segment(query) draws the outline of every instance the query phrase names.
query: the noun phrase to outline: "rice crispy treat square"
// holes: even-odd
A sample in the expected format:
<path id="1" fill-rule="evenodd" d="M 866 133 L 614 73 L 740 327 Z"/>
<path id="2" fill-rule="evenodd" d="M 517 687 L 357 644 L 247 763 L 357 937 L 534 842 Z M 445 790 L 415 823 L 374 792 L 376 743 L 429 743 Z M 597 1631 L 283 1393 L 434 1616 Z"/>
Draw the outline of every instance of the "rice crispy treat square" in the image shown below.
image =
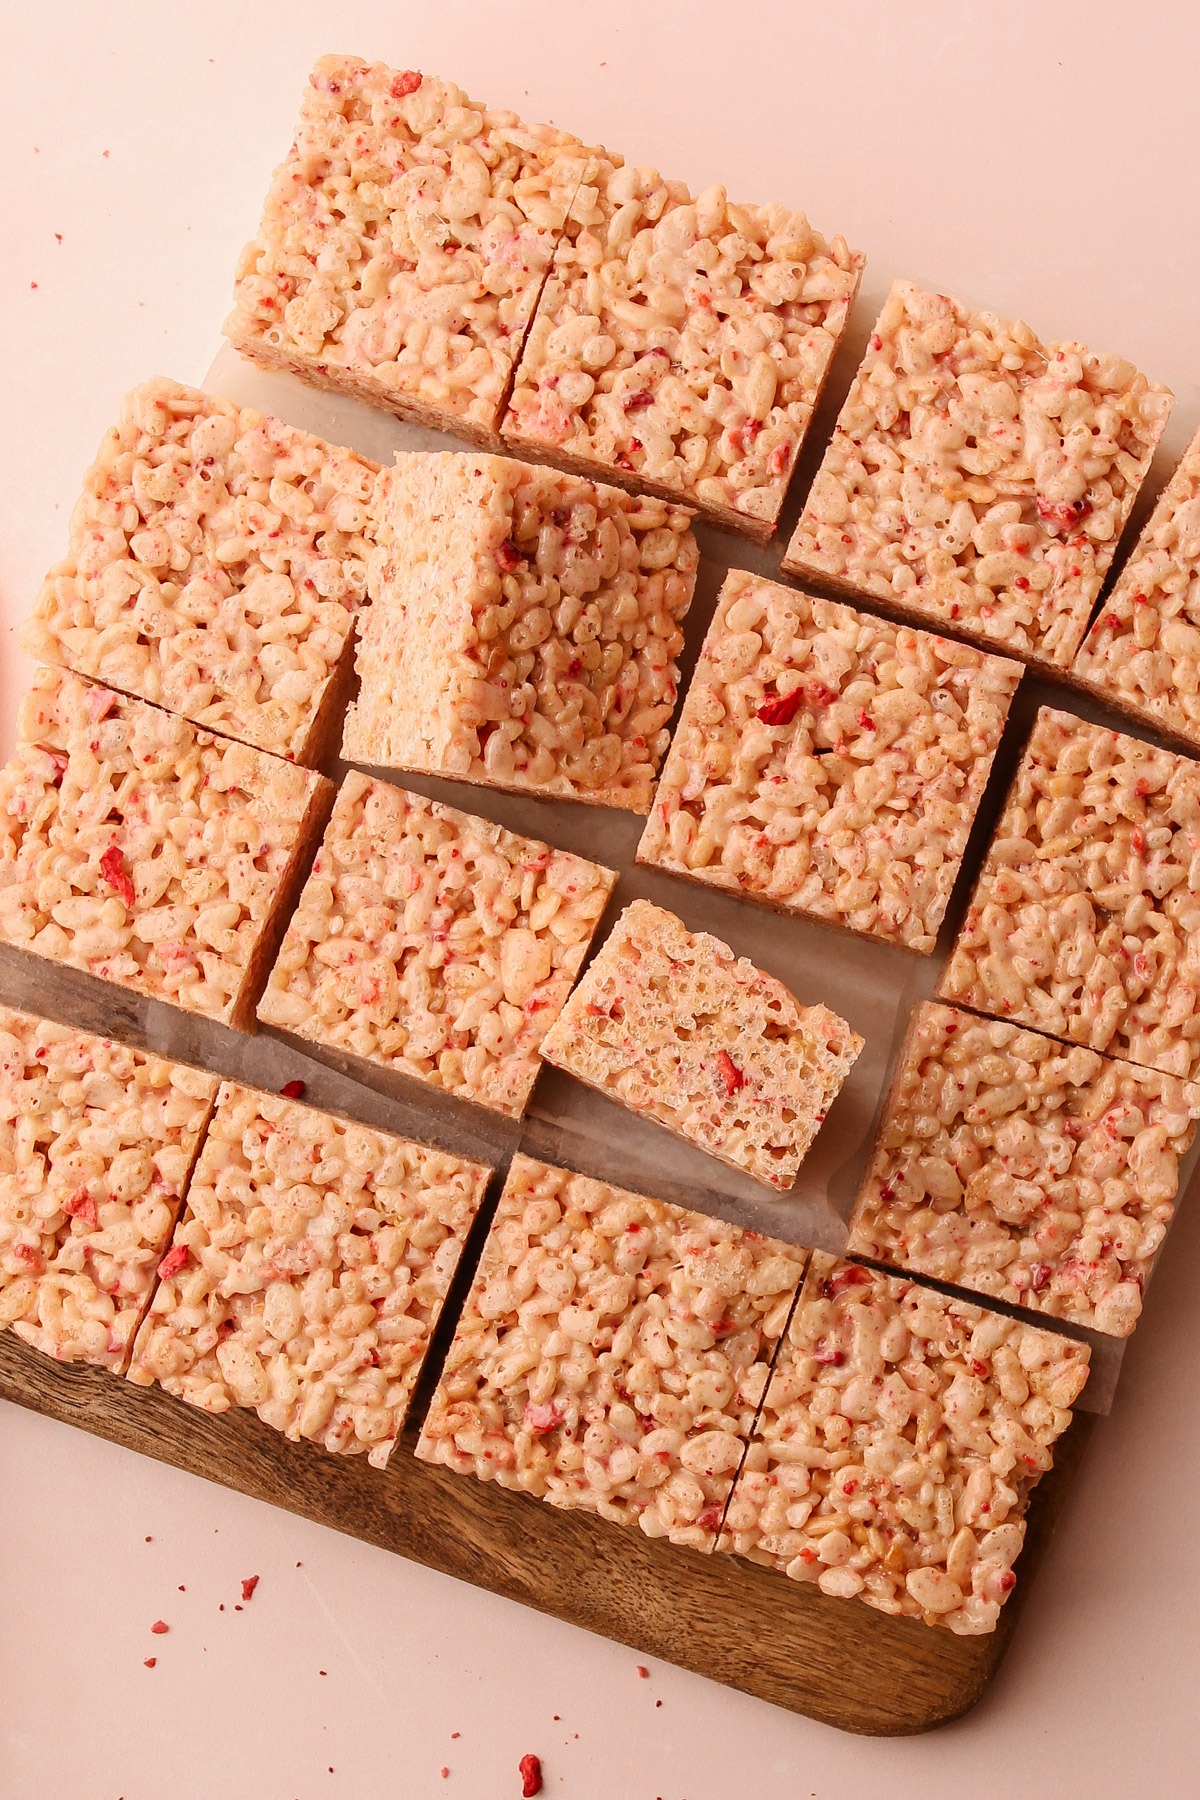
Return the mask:
<path id="1" fill-rule="evenodd" d="M 1118 710 L 1149 723 L 1194 748 L 1200 748 L 1200 436 L 1196 435 L 1163 493 L 1076 658 L 1071 676 Z"/>
<path id="2" fill-rule="evenodd" d="M 119 1373 L 151 1295 L 159 1261 L 167 1246 L 218 1084 L 217 1077 L 99 1037 L 0 1006 L 0 1325 L 58 1361 L 90 1364 Z"/>
<path id="3" fill-rule="evenodd" d="M 226 335 L 237 349 L 257 361 L 419 421 L 485 442 L 493 441 L 512 370 L 577 188 L 595 157 L 571 134 L 475 103 L 451 82 L 346 56 L 326 56 L 317 61 L 309 80 L 293 145 L 273 176 L 257 236 L 241 254 Z"/>
<path id="4" fill-rule="evenodd" d="M 417 1457 L 485 1480 L 701 1550 L 710 1551 L 808 1254 L 752 1232 L 520 1156 L 515 1157 L 488 1240 L 417 1445 Z"/>
<path id="5" fill-rule="evenodd" d="M 1052 1465 L 1053 1445 L 1066 1429 L 1088 1373 L 1090 1347 L 911 1283 L 815 1252 L 771 1376 L 761 1416 L 731 1499 L 719 1546 L 839 1597 L 857 1597 L 887 1614 L 917 1618 L 967 1636 L 990 1632 L 1016 1580 L 1013 1565 L 1023 1545 L 1029 1494 Z"/>
<path id="6" fill-rule="evenodd" d="M 214 1414 L 245 1406 L 294 1443 L 306 1438 L 332 1453 L 366 1454 L 371 1465 L 383 1468 L 404 1422 L 411 1395 L 490 1173 L 487 1168 L 279 1097 L 224 1082 L 188 1195 L 187 1209 L 161 1270 L 162 1280 L 136 1341 L 128 1379 L 145 1387 L 156 1381 L 171 1395 Z"/>
<path id="7" fill-rule="evenodd" d="M 1200 1077 L 1200 764 L 1053 709 L 1041 709 L 938 990 L 938 996 L 1182 1078 Z"/>
<path id="8" fill-rule="evenodd" d="M 932 1003 L 918 1007 L 901 1057 L 850 1228 L 847 1251 L 1119 1337 L 1130 1335 L 1142 1310 L 1144 1288 L 1175 1210 L 1181 1160 L 1193 1141 L 1200 1112 L 1200 1086 L 1044 1037 L 1034 1031 Z"/>
<path id="9" fill-rule="evenodd" d="M 698 556 L 690 515 L 667 504 L 505 458 L 478 454 L 404 454 L 379 479 L 376 507 L 376 542 L 369 565 L 369 602 L 360 627 L 357 660 L 362 692 L 347 716 L 342 753 L 350 760 L 647 813 L 676 697 L 682 620 L 692 599 Z"/>
<path id="10" fill-rule="evenodd" d="M 735 570 L 726 576 L 636 858 L 678 875 L 924 954 L 932 953 L 1022 668 L 1017 663 Z"/>
<path id="11" fill-rule="evenodd" d="M 638 899 L 625 909 L 541 1045 L 544 1058 L 634 1111 L 648 1115 L 678 1135 L 770 1187 L 787 1191 L 864 1042 L 845 1022 L 825 1006 L 802 1006 L 786 987 L 708 933 L 691 934 L 675 914 Z"/>
<path id="12" fill-rule="evenodd" d="M 609 869 L 353 771 L 342 784 L 326 833 L 258 1009 L 259 1020 L 379 1064 L 515 1118 L 523 1115 L 538 1072 L 542 1037 L 559 1015 L 617 879 Z"/>
<path id="13" fill-rule="evenodd" d="M 562 237 L 524 349 L 502 431 L 521 450 L 695 507 L 715 523 L 766 541 L 774 531 L 792 471 L 858 288 L 865 260 L 839 237 L 828 244 L 801 213 L 779 205 L 735 205 L 718 185 L 693 198 L 686 187 L 648 167 L 615 166 L 610 160 L 592 168 L 572 210 L 573 228 Z"/>
<path id="14" fill-rule="evenodd" d="M 782 564 L 801 579 L 815 579 L 1055 670 L 1068 669 L 1087 627 L 1089 615 L 1169 414 L 1172 395 L 1117 356 L 1095 354 L 1076 342 L 1043 345 L 1026 326 L 901 281 L 893 285 Z"/>
<path id="15" fill-rule="evenodd" d="M 305 764 L 319 759 L 349 668 L 354 611 L 365 593 L 370 498 L 378 465 L 254 411 L 160 377 L 129 393 L 88 474 L 71 520 L 69 554 L 47 577 L 21 640 L 30 655 L 182 714 L 201 726 Z"/>
<path id="16" fill-rule="evenodd" d="M 252 1026 L 253 1009 L 296 874 L 323 822 L 334 784 L 286 761 L 197 729 L 189 721 L 52 668 L 39 671 L 19 710 L 17 746 L 0 773 L 0 941 L 242 1029 Z"/>

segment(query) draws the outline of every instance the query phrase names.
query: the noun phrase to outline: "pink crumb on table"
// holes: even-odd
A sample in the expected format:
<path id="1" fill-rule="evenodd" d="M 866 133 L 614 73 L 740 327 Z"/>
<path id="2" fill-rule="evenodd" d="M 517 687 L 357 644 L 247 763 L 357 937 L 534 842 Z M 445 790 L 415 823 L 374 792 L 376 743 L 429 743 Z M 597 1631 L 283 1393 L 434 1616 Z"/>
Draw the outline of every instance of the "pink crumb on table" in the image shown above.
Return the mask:
<path id="1" fill-rule="evenodd" d="M 153 1634 L 160 1635 L 165 1634 L 169 1631 L 169 1627 L 167 1623 L 160 1619 L 151 1624 L 150 1630 Z"/>
<path id="2" fill-rule="evenodd" d="M 241 1584 L 242 1598 L 243 1602 L 248 1602 L 252 1597 L 261 1578 L 257 1575 L 243 1579 Z"/>
<path id="3" fill-rule="evenodd" d="M 648 1679 L 650 1675 L 650 1671 L 647 1666 L 639 1664 L 636 1667 L 637 1676 L 641 1679 Z"/>
<path id="4" fill-rule="evenodd" d="M 537 1755 L 531 1753 L 522 1757 L 519 1764 L 519 1771 L 523 1779 L 522 1800 L 528 1800 L 542 1792 L 543 1786 L 542 1769 L 540 1759 Z"/>
<path id="5" fill-rule="evenodd" d="M 156 1666 L 157 1660 L 156 1656 L 152 1656 L 144 1659 L 144 1666 L 148 1669 L 152 1669 Z"/>

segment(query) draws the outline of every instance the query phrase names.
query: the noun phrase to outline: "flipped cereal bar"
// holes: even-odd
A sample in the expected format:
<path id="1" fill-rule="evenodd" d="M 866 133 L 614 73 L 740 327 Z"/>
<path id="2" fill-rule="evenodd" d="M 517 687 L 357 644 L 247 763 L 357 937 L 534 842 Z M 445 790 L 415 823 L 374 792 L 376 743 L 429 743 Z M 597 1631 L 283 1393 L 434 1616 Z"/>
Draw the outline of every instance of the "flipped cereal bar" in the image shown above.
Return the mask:
<path id="1" fill-rule="evenodd" d="M 493 441 L 508 382 L 572 200 L 594 157 L 572 135 L 473 102 L 453 83 L 344 55 L 320 58 L 309 79 L 293 144 L 271 183 L 258 233 L 241 256 L 226 334 L 235 348 L 263 364 L 484 443 Z"/>
<path id="2" fill-rule="evenodd" d="M 1141 1312 L 1143 1291 L 1175 1209 L 1181 1160 L 1192 1142 L 1200 1112 L 1200 1086 L 1043 1037 L 1033 1031 L 931 1003 L 918 1008 L 883 1115 L 874 1153 L 850 1225 L 847 1251 L 1119 1337 L 1129 1336 Z"/>
<path id="3" fill-rule="evenodd" d="M 404 454 L 379 478 L 369 590 L 356 656 L 362 689 L 347 718 L 342 754 L 354 761 L 647 812 L 675 698 L 682 619 L 691 601 L 698 556 L 688 514 L 666 504 L 512 460 L 479 454 Z"/>
<path id="4" fill-rule="evenodd" d="M 817 1585 L 828 1596 L 859 1598 L 887 1614 L 914 1617 L 967 1636 L 991 1632 L 1015 1581 L 1030 1491 L 1052 1465 L 1052 1447 L 1067 1427 L 1088 1373 L 1089 1346 L 817 1252 L 772 1372 L 760 1420 L 728 1508 L 719 1547 Z"/>
<path id="5" fill-rule="evenodd" d="M 726 576 L 638 851 L 637 861 L 923 954 L 932 952 L 1021 672 L 1017 663 L 735 570 Z"/>
<path id="6" fill-rule="evenodd" d="M 544 1058 L 634 1111 L 647 1114 L 680 1136 L 772 1188 L 791 1189 L 803 1159 L 864 1042 L 829 1008 L 800 1005 L 788 989 L 708 933 L 691 934 L 676 916 L 641 899 L 626 908 L 541 1045 Z"/>
<path id="7" fill-rule="evenodd" d="M 187 1210 L 160 1268 L 161 1282 L 136 1341 L 128 1379 L 145 1387 L 156 1381 L 169 1393 L 213 1414 L 245 1406 L 291 1441 L 307 1439 L 337 1454 L 366 1453 L 372 1465 L 383 1468 L 406 1416 L 411 1394 L 490 1172 L 483 1167 L 275 1096 L 224 1082 L 188 1195 Z"/>
<path id="8" fill-rule="evenodd" d="M 218 1084 L 216 1077 L 101 1038 L 0 1006 L 0 1325 L 56 1360 L 121 1370 L 153 1289 Z"/>
<path id="9" fill-rule="evenodd" d="M 786 571 L 886 603 L 897 610 L 1055 670 L 1068 669 L 1170 410 L 1171 394 L 1120 357 L 1092 353 L 1079 343 L 1041 344 L 1026 324 L 1004 320 L 901 280 L 889 295 L 783 561 Z"/>
<path id="10" fill-rule="evenodd" d="M 1052 709 L 1042 709 L 1036 722 L 954 949 L 937 990 L 940 996 L 1181 1078 L 1197 1078 L 1200 1068 L 1200 764 Z"/>
<path id="11" fill-rule="evenodd" d="M 617 878 L 608 869 L 352 771 L 346 778 L 257 1013 L 261 1021 L 354 1054 L 517 1118 L 523 1114 L 539 1068 L 541 1040 L 563 1006 Z"/>
<path id="12" fill-rule="evenodd" d="M 240 1028 L 248 1027 L 292 882 L 321 826 L 333 786 L 321 776 L 231 740 L 214 737 L 181 718 L 53 669 L 38 671 L 18 716 L 18 744 L 0 774 L 0 941 Z"/>
<path id="13" fill-rule="evenodd" d="M 1195 748 L 1200 748 L 1200 434 L 1196 435 L 1161 497 L 1074 662 L 1070 675 L 1117 709 L 1148 722 Z"/>
<path id="14" fill-rule="evenodd" d="M 126 396 L 119 424 L 108 431 L 72 516 L 69 556 L 49 573 L 21 641 L 29 654 L 185 716 L 204 727 L 305 764 L 318 759 L 340 691 L 335 677 L 348 668 L 354 611 L 365 593 L 369 502 L 377 466 L 269 417 L 170 381 L 156 378 Z"/>
<path id="15" fill-rule="evenodd" d="M 695 507 L 715 523 L 765 541 L 773 533 L 791 474 L 861 278 L 864 260 L 839 237 L 828 244 L 801 214 L 778 205 L 734 205 L 718 185 L 693 198 L 682 183 L 664 180 L 654 168 L 614 167 L 610 160 L 592 168 L 572 210 L 574 228 L 562 237 L 524 349 L 503 429 L 504 438 L 530 453 Z"/>
<path id="16" fill-rule="evenodd" d="M 520 1156 L 515 1157 L 478 1269 L 417 1445 L 418 1458 L 545 1499 L 702 1550 L 712 1549 L 725 1504 L 808 1253 L 741 1229 Z"/>

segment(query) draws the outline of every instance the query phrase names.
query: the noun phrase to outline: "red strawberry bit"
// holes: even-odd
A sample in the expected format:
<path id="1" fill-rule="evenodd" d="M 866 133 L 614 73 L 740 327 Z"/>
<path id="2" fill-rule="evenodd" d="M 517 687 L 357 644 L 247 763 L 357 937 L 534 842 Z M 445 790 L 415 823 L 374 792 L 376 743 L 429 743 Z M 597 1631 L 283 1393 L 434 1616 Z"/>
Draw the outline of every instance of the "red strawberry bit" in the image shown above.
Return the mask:
<path id="1" fill-rule="evenodd" d="M 537 1755 L 530 1753 L 520 1758 L 519 1769 L 523 1782 L 522 1793 L 523 1800 L 529 1800 L 543 1791 L 543 1782 L 541 1762 Z"/>
<path id="2" fill-rule="evenodd" d="M 279 1091 L 281 1097 L 291 1100 L 297 1100 L 302 1098 L 306 1091 L 306 1083 L 300 1079 L 294 1079 L 284 1084 Z"/>
<path id="3" fill-rule="evenodd" d="M 495 550 L 494 559 L 499 569 L 504 573 L 513 573 L 520 567 L 524 559 L 513 540 L 509 537 Z"/>
<path id="4" fill-rule="evenodd" d="M 124 858 L 119 846 L 113 844 L 101 855 L 100 868 L 102 877 L 127 908 L 134 906 L 135 896 L 132 880 L 125 866 Z"/>
<path id="5" fill-rule="evenodd" d="M 650 1671 L 647 1666 L 638 1664 L 636 1667 L 636 1673 L 640 1679 L 649 1679 Z"/>
<path id="6" fill-rule="evenodd" d="M 1030 1285 L 1034 1292 L 1041 1292 L 1047 1285 L 1050 1280 L 1052 1272 L 1050 1265 L 1043 1263 L 1034 1264 L 1030 1273 Z"/>
<path id="7" fill-rule="evenodd" d="M 247 1602 L 252 1598 L 260 1579 L 258 1575 L 243 1579 L 241 1583 L 242 1598 L 243 1602 Z"/>
<path id="8" fill-rule="evenodd" d="M 727 1052 L 723 1049 L 718 1052 L 717 1065 L 724 1084 L 726 1096 L 731 1098 L 746 1085 L 746 1076 L 737 1066 Z"/>
<path id="9" fill-rule="evenodd" d="M 186 1246 L 180 1244 L 174 1246 L 163 1256 L 158 1265 L 158 1274 L 161 1279 L 166 1280 L 171 1279 L 188 1264 L 190 1253 Z"/>
<path id="10" fill-rule="evenodd" d="M 822 1284 L 822 1298 L 832 1299 L 853 1286 L 869 1283 L 872 1278 L 870 1270 L 857 1265 L 850 1265 L 829 1278 Z"/>
<path id="11" fill-rule="evenodd" d="M 1029 578 L 1024 576 L 1019 576 L 1014 579 L 1013 585 L 1016 589 L 1023 592 L 1029 590 L 1031 584 Z"/>
<path id="12" fill-rule="evenodd" d="M 153 1656 L 144 1659 L 144 1666 L 148 1669 L 152 1669 L 156 1666 L 157 1658 Z"/>
<path id="13" fill-rule="evenodd" d="M 1052 504 L 1039 498 L 1037 502 L 1037 509 L 1039 518 L 1063 531 L 1068 531 L 1082 520 L 1092 510 L 1089 502 L 1082 499 L 1076 501 Z"/>
<path id="14" fill-rule="evenodd" d="M 777 475 L 783 475 L 787 470 L 791 456 L 791 447 L 785 444 L 780 444 L 773 449 L 768 458 L 767 466 L 770 473 Z"/>
<path id="15" fill-rule="evenodd" d="M 14 1257 L 32 1271 L 40 1271 L 42 1264 L 42 1255 L 40 1250 L 37 1246 L 25 1244 L 17 1244 L 12 1253 Z"/>
<path id="16" fill-rule="evenodd" d="M 654 403 L 654 394 L 647 390 L 641 390 L 627 397 L 624 404 L 626 412 L 639 410 L 649 407 Z"/>
<path id="17" fill-rule="evenodd" d="M 859 710 L 858 721 L 860 728 L 873 732 L 876 730 L 875 722 L 872 721 L 864 708 Z"/>
<path id="18" fill-rule="evenodd" d="M 998 1575 L 996 1584 L 1002 1593 L 1008 1593 L 1015 1587 L 1017 1578 L 1014 1572 L 1010 1570 L 1005 1570 Z"/>
<path id="19" fill-rule="evenodd" d="M 543 1435 L 553 1430 L 561 1423 L 562 1415 L 560 1408 L 554 1403 L 545 1403 L 539 1404 L 530 1402 L 524 1407 L 523 1420 L 527 1428 L 537 1435 Z"/>
<path id="20" fill-rule="evenodd" d="M 838 1367 L 845 1363 L 845 1353 L 839 1349 L 828 1347 L 823 1344 L 814 1349 L 814 1360 L 821 1365 Z"/>
<path id="21" fill-rule="evenodd" d="M 759 721 L 769 726 L 783 726 L 791 723 L 804 702 L 804 690 L 801 684 L 785 695 L 777 694 L 764 700 L 756 715 Z"/>
<path id="22" fill-rule="evenodd" d="M 169 1631 L 169 1627 L 167 1623 L 161 1619 L 153 1622 L 150 1628 L 152 1634 L 159 1635 L 165 1634 Z"/>
<path id="23" fill-rule="evenodd" d="M 716 1531 L 720 1524 L 723 1509 L 720 1504 L 713 1503 L 701 1511 L 697 1518 L 697 1523 L 700 1528 L 705 1530 Z"/>
<path id="24" fill-rule="evenodd" d="M 86 1188 L 81 1188 L 63 1203 L 63 1211 L 70 1217 L 78 1220 L 90 1230 L 95 1230 L 98 1225 L 97 1203 Z"/>
<path id="25" fill-rule="evenodd" d="M 113 692 L 104 688 L 93 687 L 88 690 L 85 709 L 88 720 L 93 723 L 101 722 L 118 705 L 118 696 Z"/>
<path id="26" fill-rule="evenodd" d="M 423 78 L 419 72 L 409 70 L 397 74 L 392 80 L 389 86 L 389 92 L 392 97 L 399 100 L 412 94 L 421 86 Z"/>

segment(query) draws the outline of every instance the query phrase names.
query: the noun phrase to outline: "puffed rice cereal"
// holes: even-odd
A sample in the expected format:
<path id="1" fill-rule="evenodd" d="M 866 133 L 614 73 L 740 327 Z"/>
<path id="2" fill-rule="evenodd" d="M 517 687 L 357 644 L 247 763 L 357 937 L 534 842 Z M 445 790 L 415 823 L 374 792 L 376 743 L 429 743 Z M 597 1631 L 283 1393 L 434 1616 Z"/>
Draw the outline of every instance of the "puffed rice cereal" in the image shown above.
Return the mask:
<path id="1" fill-rule="evenodd" d="M 136 1339 L 128 1379 L 145 1387 L 156 1381 L 169 1393 L 214 1414 L 245 1406 L 291 1441 L 307 1439 L 334 1453 L 366 1453 L 372 1466 L 383 1468 L 405 1419 L 410 1397 L 490 1172 L 486 1168 L 285 1099 L 224 1082 L 151 1310 Z"/>
<path id="2" fill-rule="evenodd" d="M 1013 1565 L 1023 1545 L 1029 1492 L 1052 1465 L 1052 1447 L 1067 1427 L 1088 1373 L 1089 1346 L 819 1253 L 813 1259 L 769 1383 L 761 1417 L 729 1506 L 719 1547 L 817 1585 L 825 1595 L 860 1599 L 887 1614 L 914 1617 L 967 1636 L 991 1632 L 1016 1579 Z"/>
<path id="3" fill-rule="evenodd" d="M 932 952 L 1021 672 L 1020 665 L 908 626 L 899 626 L 734 569 L 726 577 L 638 851 L 638 861 L 791 912 L 809 915 L 923 954 Z"/>
<path id="4" fill-rule="evenodd" d="M 905 613 L 1060 671 L 1070 666 L 1127 518 L 1169 414 L 1172 396 L 1120 357 L 1094 354 L 1076 342 L 1042 345 L 1029 328 L 901 281 L 893 285 L 784 559 L 785 570 L 879 600 Z"/>
<path id="5" fill-rule="evenodd" d="M 520 1491 L 699 1549 L 710 1550 L 808 1253 L 724 1223 L 517 1155 L 418 1443 L 418 1457 Z"/>

